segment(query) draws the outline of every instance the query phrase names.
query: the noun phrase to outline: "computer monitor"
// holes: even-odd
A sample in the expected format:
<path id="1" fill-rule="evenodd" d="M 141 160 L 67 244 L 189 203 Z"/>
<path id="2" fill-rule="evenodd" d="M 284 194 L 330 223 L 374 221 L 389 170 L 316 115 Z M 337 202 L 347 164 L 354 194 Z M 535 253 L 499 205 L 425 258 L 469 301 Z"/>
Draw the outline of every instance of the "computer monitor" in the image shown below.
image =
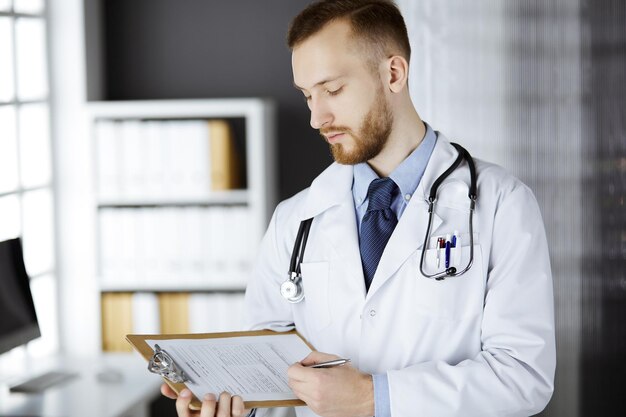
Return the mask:
<path id="1" fill-rule="evenodd" d="M 30 289 L 29 279 L 24 265 L 22 247 L 20 238 L 0 242 L 0 354 L 30 341 L 41 336 L 32 296 Z"/>

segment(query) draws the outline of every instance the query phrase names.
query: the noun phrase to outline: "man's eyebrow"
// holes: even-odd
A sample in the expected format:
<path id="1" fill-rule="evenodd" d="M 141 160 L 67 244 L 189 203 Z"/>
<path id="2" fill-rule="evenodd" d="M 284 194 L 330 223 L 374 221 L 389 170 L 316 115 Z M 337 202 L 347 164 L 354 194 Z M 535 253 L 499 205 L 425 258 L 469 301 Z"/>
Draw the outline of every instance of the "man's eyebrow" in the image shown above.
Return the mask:
<path id="1" fill-rule="evenodd" d="M 325 84 L 330 82 L 335 81 L 343 77 L 339 76 L 338 77 L 330 78 L 317 82 L 313 87 L 313 88 L 317 86 Z M 305 89 L 295 84 L 295 82 L 294 81 L 293 86 L 297 89 L 298 89 L 302 91 Z"/>

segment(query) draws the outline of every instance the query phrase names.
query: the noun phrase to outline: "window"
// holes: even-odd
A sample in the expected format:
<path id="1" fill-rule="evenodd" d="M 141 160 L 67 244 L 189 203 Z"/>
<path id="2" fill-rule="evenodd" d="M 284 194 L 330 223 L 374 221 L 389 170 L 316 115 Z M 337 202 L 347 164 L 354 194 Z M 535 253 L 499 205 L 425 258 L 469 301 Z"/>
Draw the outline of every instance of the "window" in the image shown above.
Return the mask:
<path id="1" fill-rule="evenodd" d="M 0 0 L 0 88 L 0 241 L 21 236 L 23 242 L 24 256 L 42 334 L 42 338 L 29 344 L 27 351 L 36 356 L 52 352 L 58 348 L 58 327 L 54 230 L 51 144 L 49 120 L 49 105 L 46 19 L 45 0 Z"/>

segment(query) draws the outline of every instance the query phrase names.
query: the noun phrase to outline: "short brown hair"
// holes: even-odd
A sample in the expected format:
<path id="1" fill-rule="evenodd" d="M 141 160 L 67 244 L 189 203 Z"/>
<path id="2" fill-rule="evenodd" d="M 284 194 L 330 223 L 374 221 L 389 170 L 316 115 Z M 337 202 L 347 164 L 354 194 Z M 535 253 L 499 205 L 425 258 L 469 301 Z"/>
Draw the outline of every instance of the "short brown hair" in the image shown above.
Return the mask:
<path id="1" fill-rule="evenodd" d="M 287 37 L 287 44 L 291 50 L 330 23 L 337 20 L 344 19 L 350 23 L 353 35 L 358 40 L 362 40 L 364 45 L 371 50 L 370 60 L 374 62 L 384 58 L 391 52 L 403 55 L 405 59 L 409 62 L 411 50 L 405 22 L 396 4 L 390 0 L 323 0 L 311 4 L 293 19 L 290 25 Z"/>

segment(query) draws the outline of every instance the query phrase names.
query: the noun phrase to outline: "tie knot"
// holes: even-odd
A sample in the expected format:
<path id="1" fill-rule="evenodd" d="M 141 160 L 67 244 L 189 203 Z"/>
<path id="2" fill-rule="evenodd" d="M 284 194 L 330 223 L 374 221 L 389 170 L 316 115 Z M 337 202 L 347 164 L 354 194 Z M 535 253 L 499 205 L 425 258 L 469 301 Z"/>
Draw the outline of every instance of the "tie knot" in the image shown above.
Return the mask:
<path id="1" fill-rule="evenodd" d="M 391 207 L 392 194 L 396 187 L 397 187 L 394 181 L 390 178 L 378 178 L 371 182 L 368 189 L 368 197 L 369 201 L 367 211 L 378 210 L 383 210 Z"/>

